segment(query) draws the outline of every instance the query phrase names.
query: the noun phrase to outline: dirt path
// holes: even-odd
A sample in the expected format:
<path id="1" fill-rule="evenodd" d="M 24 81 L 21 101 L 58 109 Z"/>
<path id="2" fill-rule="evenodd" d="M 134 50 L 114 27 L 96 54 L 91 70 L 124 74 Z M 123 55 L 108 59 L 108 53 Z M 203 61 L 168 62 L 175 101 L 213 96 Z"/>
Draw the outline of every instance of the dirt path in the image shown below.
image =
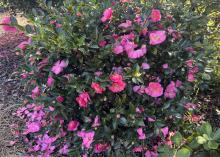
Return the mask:
<path id="1" fill-rule="evenodd" d="M 22 103 L 23 90 L 21 84 L 21 80 L 19 75 L 17 71 L 19 66 L 22 64 L 23 59 L 15 54 L 14 50 L 17 45 L 22 41 L 26 39 L 27 38 L 18 34 L 8 33 L 6 34 L 0 34 L 0 157 L 18 157 L 19 152 L 23 151 L 22 145 L 16 143 L 16 147 L 10 145 L 10 141 L 14 141 L 14 139 L 11 133 L 10 126 L 12 124 L 18 121 L 12 116 L 12 112 L 14 112 Z"/>

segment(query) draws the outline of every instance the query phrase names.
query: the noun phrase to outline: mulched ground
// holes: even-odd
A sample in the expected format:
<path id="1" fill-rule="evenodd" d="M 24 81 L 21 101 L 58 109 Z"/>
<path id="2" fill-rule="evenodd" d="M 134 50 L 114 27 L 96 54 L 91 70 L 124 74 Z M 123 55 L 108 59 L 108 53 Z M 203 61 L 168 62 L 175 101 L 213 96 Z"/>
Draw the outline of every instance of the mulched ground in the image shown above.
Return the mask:
<path id="1" fill-rule="evenodd" d="M 23 60 L 24 59 L 20 56 L 16 55 L 14 51 L 17 45 L 21 42 L 27 39 L 28 38 L 20 34 L 11 33 L 7 33 L 5 34 L 0 34 L 0 157 L 10 157 L 17 156 L 13 154 L 18 154 L 18 153 L 23 151 L 24 146 L 23 148 L 22 144 L 16 144 L 16 147 L 10 145 L 10 141 L 14 140 L 9 126 L 17 121 L 11 114 L 22 104 L 23 96 L 24 95 L 23 88 L 20 81 L 20 77 L 18 73 L 18 69 L 21 64 L 22 64 Z"/>

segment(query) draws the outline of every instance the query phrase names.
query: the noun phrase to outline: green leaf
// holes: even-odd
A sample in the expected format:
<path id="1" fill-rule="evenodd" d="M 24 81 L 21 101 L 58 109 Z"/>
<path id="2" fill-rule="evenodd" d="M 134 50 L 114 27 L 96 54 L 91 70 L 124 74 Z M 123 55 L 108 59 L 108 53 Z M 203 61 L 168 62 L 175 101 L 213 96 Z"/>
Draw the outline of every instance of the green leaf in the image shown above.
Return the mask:
<path id="1" fill-rule="evenodd" d="M 206 152 L 199 152 L 194 155 L 192 156 L 195 157 L 209 157 L 208 153 Z"/>
<path id="2" fill-rule="evenodd" d="M 123 117 L 122 116 L 119 120 L 119 123 L 124 126 L 128 125 L 127 124 L 127 119 Z"/>
<path id="3" fill-rule="evenodd" d="M 214 133 L 213 138 L 213 140 L 215 140 L 219 141 L 220 139 L 220 128 Z"/>
<path id="4" fill-rule="evenodd" d="M 176 157 L 190 157 L 191 153 L 191 149 L 190 151 L 188 148 L 182 148 L 179 150 L 178 151 L 176 155 Z"/>
<path id="5" fill-rule="evenodd" d="M 206 143 L 207 140 L 203 137 L 201 136 L 199 136 L 196 138 L 197 142 L 197 143 L 202 144 Z"/>
<path id="6" fill-rule="evenodd" d="M 207 122 L 203 124 L 202 123 L 201 129 L 200 129 L 203 134 L 207 134 L 210 138 L 212 132 L 212 128 L 210 124 Z"/>
<path id="7" fill-rule="evenodd" d="M 208 141 L 208 148 L 213 149 L 217 149 L 218 147 L 218 143 L 217 143 L 214 141 Z"/>
<path id="8" fill-rule="evenodd" d="M 178 132 L 177 131 L 175 135 L 171 137 L 172 142 L 177 145 L 180 145 L 182 141 L 182 139 L 183 139 L 181 134 Z"/>

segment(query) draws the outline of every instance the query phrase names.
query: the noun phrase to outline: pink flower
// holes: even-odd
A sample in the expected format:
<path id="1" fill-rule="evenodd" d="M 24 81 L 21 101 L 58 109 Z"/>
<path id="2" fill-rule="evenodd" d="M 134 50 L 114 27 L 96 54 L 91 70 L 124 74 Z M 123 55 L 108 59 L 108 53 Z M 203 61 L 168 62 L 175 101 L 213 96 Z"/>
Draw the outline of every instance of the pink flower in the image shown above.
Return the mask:
<path id="1" fill-rule="evenodd" d="M 157 22 L 161 20 L 161 15 L 160 10 L 156 9 L 153 9 L 151 13 L 150 18 L 152 22 Z"/>
<path id="2" fill-rule="evenodd" d="M 168 98 L 172 99 L 176 97 L 177 88 L 176 90 L 175 82 L 171 81 L 171 83 L 166 87 L 164 95 L 167 99 Z"/>
<path id="3" fill-rule="evenodd" d="M 53 66 L 51 71 L 57 75 L 63 71 L 63 69 L 67 67 L 68 65 L 68 61 L 66 60 L 59 60 L 53 65 L 55 66 Z"/>
<path id="4" fill-rule="evenodd" d="M 161 66 L 165 69 L 166 69 L 170 66 L 167 64 L 168 63 L 164 64 Z"/>
<path id="5" fill-rule="evenodd" d="M 146 139 L 146 136 L 144 132 L 143 133 L 143 128 L 139 128 L 137 129 L 138 137 L 141 141 L 142 140 Z"/>
<path id="6" fill-rule="evenodd" d="M 28 73 L 22 73 L 21 76 L 22 79 L 26 79 L 28 77 Z"/>
<path id="7" fill-rule="evenodd" d="M 122 40 L 121 44 L 123 45 L 126 52 L 128 53 L 132 51 L 134 51 L 134 50 L 137 46 L 138 45 L 133 42 L 127 41 L 127 38 L 126 41 L 124 41 Z"/>
<path id="8" fill-rule="evenodd" d="M 187 79 L 189 82 L 193 82 L 195 79 L 194 74 L 190 73 L 187 75 Z"/>
<path id="9" fill-rule="evenodd" d="M 80 94 L 76 99 L 76 100 L 80 107 L 85 108 L 87 107 L 89 100 L 90 102 L 90 97 L 88 93 L 86 92 L 84 92 Z"/>
<path id="10" fill-rule="evenodd" d="M 32 96 L 31 94 L 32 99 L 34 99 L 38 97 L 39 95 L 40 97 L 40 89 L 37 85 L 32 91 Z"/>
<path id="11" fill-rule="evenodd" d="M 39 123 L 35 122 L 31 122 L 33 123 L 29 123 L 27 126 L 27 131 L 26 129 L 25 134 L 32 133 L 34 133 L 40 131 L 40 127 L 41 128 Z"/>
<path id="12" fill-rule="evenodd" d="M 169 132 L 169 128 L 167 127 L 163 127 L 165 128 L 161 128 L 161 131 L 163 134 L 165 138 L 167 136 Z"/>
<path id="13" fill-rule="evenodd" d="M 104 73 L 101 71 L 97 71 L 93 74 L 95 74 L 95 76 L 99 77 Z"/>
<path id="14" fill-rule="evenodd" d="M 134 147 L 132 150 L 132 152 L 137 153 L 139 153 L 143 151 L 143 147 L 141 146 L 137 146 L 139 147 Z"/>
<path id="15" fill-rule="evenodd" d="M 71 121 L 70 121 L 68 125 L 68 129 L 66 130 L 71 131 L 76 131 L 79 125 L 79 122 L 75 120 Z"/>
<path id="16" fill-rule="evenodd" d="M 104 88 L 101 87 L 100 84 L 93 82 L 92 81 L 91 88 L 93 88 L 97 94 L 102 94 L 104 92 Z"/>
<path id="17" fill-rule="evenodd" d="M 123 80 L 123 79 L 122 75 L 115 73 L 111 75 L 110 76 L 110 80 L 115 83 L 122 82 Z"/>
<path id="18" fill-rule="evenodd" d="M 110 145 L 106 144 L 96 144 L 94 148 L 95 153 L 100 153 L 109 149 L 110 147 Z"/>
<path id="19" fill-rule="evenodd" d="M 93 140 L 95 133 L 94 131 L 87 132 L 83 131 L 81 131 L 77 133 L 77 136 L 81 137 L 83 140 L 82 146 L 84 149 L 84 147 L 88 149 L 89 149 L 93 141 Z"/>
<path id="20" fill-rule="evenodd" d="M 156 118 L 148 117 L 147 121 L 148 119 L 148 122 L 155 122 L 156 120 Z"/>
<path id="21" fill-rule="evenodd" d="M 20 43 L 17 47 L 22 50 L 25 50 L 27 45 L 30 45 L 32 41 L 30 37 L 28 40 L 29 41 L 24 41 Z"/>
<path id="22" fill-rule="evenodd" d="M 92 125 L 92 127 L 97 127 L 101 125 L 100 122 L 100 117 L 98 116 L 96 116 Z"/>
<path id="23" fill-rule="evenodd" d="M 61 28 L 62 26 L 62 24 L 56 23 L 55 26 L 56 24 L 56 28 Z"/>
<path id="24" fill-rule="evenodd" d="M 129 58 L 134 59 L 136 59 L 144 56 L 147 52 L 147 50 L 146 45 L 142 45 L 142 47 L 140 49 L 132 51 L 127 52 Z"/>
<path id="25" fill-rule="evenodd" d="M 181 86 L 182 85 L 182 81 L 178 80 L 176 80 L 175 84 L 177 88 Z"/>
<path id="26" fill-rule="evenodd" d="M 113 92 L 113 93 L 117 93 L 123 91 L 125 89 L 126 85 L 126 83 L 124 82 L 120 82 L 116 83 L 112 83 L 112 84 L 113 85 L 109 86 L 109 90 Z"/>
<path id="27" fill-rule="evenodd" d="M 10 26 L 9 25 L 11 24 L 11 20 L 10 17 L 6 17 L 2 18 L 0 25 L 1 23 L 3 25 L 2 28 L 5 32 L 17 32 L 18 31 L 16 27 Z"/>
<path id="28" fill-rule="evenodd" d="M 188 67 L 192 68 L 193 66 L 193 60 L 191 59 L 189 60 L 188 60 L 185 62 Z"/>
<path id="29" fill-rule="evenodd" d="M 142 63 L 141 67 L 145 70 L 150 69 L 150 65 L 147 63 Z"/>
<path id="30" fill-rule="evenodd" d="M 123 52 L 123 47 L 120 45 L 118 44 L 114 46 L 113 51 L 115 54 L 119 54 Z"/>
<path id="31" fill-rule="evenodd" d="M 123 28 L 127 28 L 132 26 L 132 21 L 128 20 L 127 19 L 125 23 L 121 23 L 118 27 Z"/>
<path id="32" fill-rule="evenodd" d="M 137 112 L 135 113 L 140 113 L 140 114 L 144 112 L 144 107 L 142 106 L 137 106 L 139 107 L 136 107 L 135 111 Z"/>
<path id="33" fill-rule="evenodd" d="M 107 43 L 105 40 L 101 40 L 100 42 L 99 40 L 99 46 L 101 47 L 105 47 Z"/>
<path id="34" fill-rule="evenodd" d="M 48 87 L 52 87 L 55 81 L 54 80 L 50 75 L 47 80 L 47 85 Z"/>
<path id="35" fill-rule="evenodd" d="M 141 95 L 144 93 L 145 93 L 145 86 L 134 86 L 133 89 L 133 91 Z"/>
<path id="36" fill-rule="evenodd" d="M 195 53 L 195 51 L 193 47 L 188 47 L 186 48 L 185 49 L 185 50 L 191 53 Z"/>
<path id="37" fill-rule="evenodd" d="M 115 93 L 116 93 L 120 92 L 124 90 L 126 86 L 126 84 L 127 83 L 123 82 L 123 78 L 122 75 L 115 73 L 111 75 L 110 78 L 110 80 L 114 83 L 112 83 L 110 87 L 109 85 L 109 90 L 110 90 Z"/>
<path id="38" fill-rule="evenodd" d="M 60 154 L 63 155 L 67 155 L 69 151 L 68 147 L 69 147 L 66 143 L 59 151 Z"/>
<path id="39" fill-rule="evenodd" d="M 150 82 L 147 88 L 145 88 L 145 93 L 153 97 L 160 97 L 163 93 L 163 88 L 160 83 L 154 82 Z"/>
<path id="40" fill-rule="evenodd" d="M 157 153 L 156 153 L 152 151 L 150 151 L 148 150 L 145 154 L 145 156 L 143 157 L 157 157 L 158 156 Z"/>
<path id="41" fill-rule="evenodd" d="M 155 31 L 151 32 L 149 36 L 150 40 L 150 45 L 157 45 L 163 43 L 166 39 L 166 32 L 161 30 L 157 30 L 159 31 Z"/>
<path id="42" fill-rule="evenodd" d="M 57 102 L 62 103 L 64 101 L 64 97 L 62 96 L 58 96 L 56 99 Z"/>
<path id="43" fill-rule="evenodd" d="M 101 19 L 102 22 L 106 22 L 106 21 L 111 19 L 112 17 L 112 12 L 113 14 L 112 8 L 109 8 L 105 10 Z"/>

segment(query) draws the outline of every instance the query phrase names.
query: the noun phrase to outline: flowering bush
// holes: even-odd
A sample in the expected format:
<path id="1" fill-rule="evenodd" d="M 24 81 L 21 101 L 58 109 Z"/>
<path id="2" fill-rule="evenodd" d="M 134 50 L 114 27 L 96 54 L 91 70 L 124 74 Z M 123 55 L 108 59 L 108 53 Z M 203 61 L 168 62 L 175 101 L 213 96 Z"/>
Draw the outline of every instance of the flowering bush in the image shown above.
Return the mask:
<path id="1" fill-rule="evenodd" d="M 195 43 L 199 40 L 187 31 L 180 17 L 174 18 L 166 7 L 158 3 L 154 4 L 150 2 L 125 0 L 118 2 L 106 2 L 65 0 L 63 7 L 57 9 L 45 6 L 46 14 L 41 11 L 36 12 L 37 16 L 33 19 L 33 26 L 26 26 L 26 30 L 31 39 L 19 46 L 20 51 L 25 51 L 26 65 L 23 70 L 22 76 L 32 88 L 32 92 L 29 97 L 28 104 L 17 111 L 16 115 L 25 120 L 26 125 L 19 133 L 28 136 L 25 140 L 29 144 L 28 154 L 37 155 L 45 157 L 58 153 L 62 155 L 75 156 L 137 156 L 154 157 L 159 156 L 164 157 L 168 155 L 165 150 L 169 150 L 168 156 L 187 157 L 193 152 L 187 147 L 181 148 L 185 142 L 181 137 L 180 132 L 186 136 L 191 134 L 195 123 L 199 122 L 203 118 L 195 113 L 198 105 L 191 103 L 190 96 L 193 90 L 193 83 L 196 79 L 196 75 L 201 67 L 198 54 L 202 51 L 201 47 L 197 47 Z"/>

